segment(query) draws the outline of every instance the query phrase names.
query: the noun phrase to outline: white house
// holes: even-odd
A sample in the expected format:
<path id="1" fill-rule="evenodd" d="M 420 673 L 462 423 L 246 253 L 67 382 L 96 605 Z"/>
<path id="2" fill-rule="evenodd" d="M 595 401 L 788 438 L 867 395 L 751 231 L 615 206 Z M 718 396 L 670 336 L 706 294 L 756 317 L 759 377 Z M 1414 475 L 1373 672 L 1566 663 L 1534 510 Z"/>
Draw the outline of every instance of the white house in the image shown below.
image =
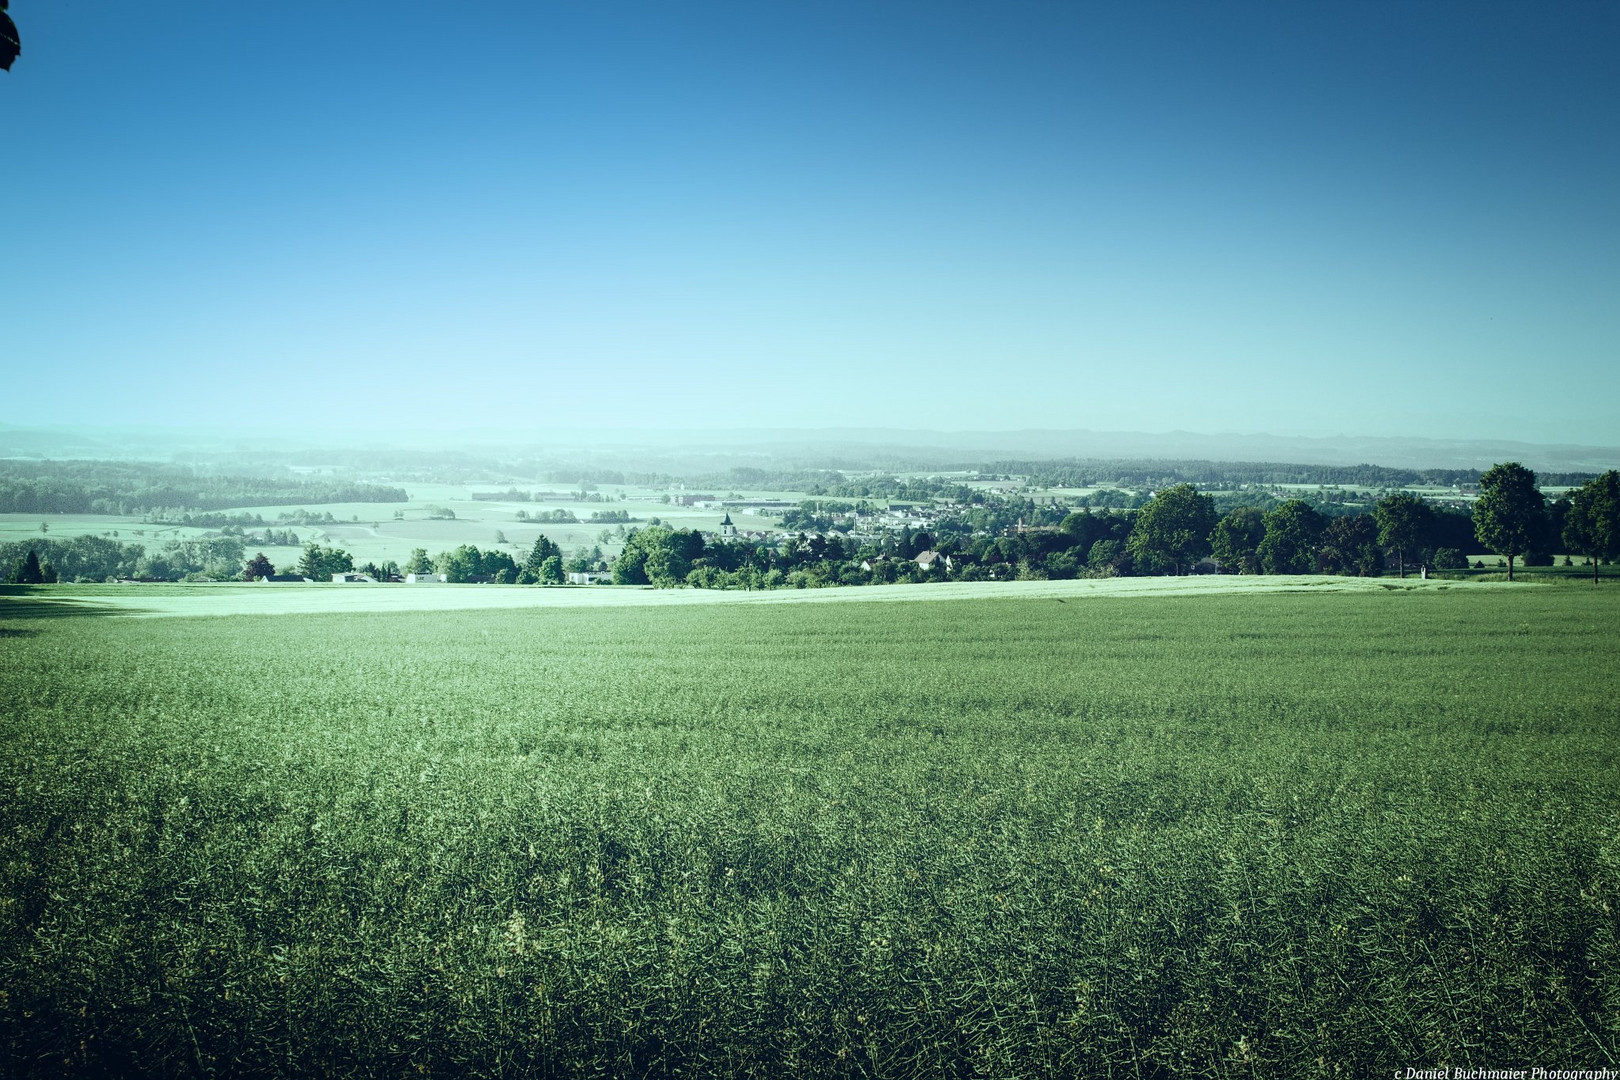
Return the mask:
<path id="1" fill-rule="evenodd" d="M 420 584 L 443 583 L 447 582 L 447 575 L 429 572 L 410 573 L 405 576 L 405 584 Z"/>
<path id="2" fill-rule="evenodd" d="M 574 585 L 589 585 L 601 583 L 612 584 L 612 573 L 607 571 L 588 571 L 586 572 L 568 572 L 567 577 L 567 583 Z"/>
<path id="3" fill-rule="evenodd" d="M 331 579 L 333 583 L 375 583 L 375 579 L 366 574 L 357 572 L 349 572 L 345 573 L 333 573 Z"/>

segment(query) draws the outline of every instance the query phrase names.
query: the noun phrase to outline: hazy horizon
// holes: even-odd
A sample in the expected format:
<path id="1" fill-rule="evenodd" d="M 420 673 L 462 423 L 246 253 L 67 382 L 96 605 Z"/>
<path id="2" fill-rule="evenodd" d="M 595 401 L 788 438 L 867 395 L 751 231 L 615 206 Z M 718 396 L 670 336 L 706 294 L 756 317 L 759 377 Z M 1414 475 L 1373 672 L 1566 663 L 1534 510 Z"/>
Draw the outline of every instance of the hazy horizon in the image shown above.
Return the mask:
<path id="1" fill-rule="evenodd" d="M 999 461 L 1124 460 L 1188 460 L 1378 466 L 1423 469 L 1484 468 L 1513 459 L 1540 471 L 1593 472 L 1620 467 L 1620 446 L 1593 446 L 1570 443 L 1337 436 L 1310 438 L 1248 433 L 1090 431 L 1081 429 L 941 430 L 880 428 L 546 428 L 529 430 L 486 428 L 439 432 L 301 428 L 18 426 L 0 422 L 0 458 L 175 460 L 205 461 L 262 457 L 265 461 L 308 460 L 321 454 L 401 455 L 442 452 L 487 459 L 566 455 L 643 470 L 710 457 L 740 463 L 861 470 L 973 469 Z"/>
<path id="2" fill-rule="evenodd" d="M 1262 433 L 1264 438 L 1396 438 L 1609 446 L 1620 429 L 1620 397 L 1607 389 L 1620 330 L 1620 144 L 1608 138 L 1620 100 L 1620 9 L 1585 4 L 1081 6 L 639 4 L 237 8 L 187 3 L 138 8 L 101 0 L 70 6 L 17 2 L 24 54 L 0 82 L 11 214 L 0 316 L 8 424 L 378 431 L 438 440 L 466 431 L 768 429 Z"/>

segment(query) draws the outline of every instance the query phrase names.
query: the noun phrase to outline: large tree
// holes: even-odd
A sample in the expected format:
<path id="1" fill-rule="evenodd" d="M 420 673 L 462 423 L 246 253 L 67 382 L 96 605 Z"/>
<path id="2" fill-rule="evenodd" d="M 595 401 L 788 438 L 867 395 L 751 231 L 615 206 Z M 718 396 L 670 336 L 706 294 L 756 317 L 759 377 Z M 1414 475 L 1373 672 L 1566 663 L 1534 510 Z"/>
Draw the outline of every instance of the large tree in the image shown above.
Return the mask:
<path id="1" fill-rule="evenodd" d="M 1192 484 L 1179 484 L 1158 491 L 1137 515 L 1128 545 L 1131 554 L 1139 565 L 1152 569 L 1168 566 L 1177 576 L 1199 558 L 1210 553 L 1209 535 L 1217 521 L 1212 497 L 1200 494 Z"/>
<path id="2" fill-rule="evenodd" d="M 1434 518 L 1431 508 L 1419 497 L 1406 492 L 1399 492 L 1379 500 L 1374 509 L 1373 516 L 1378 526 L 1378 542 L 1387 551 L 1396 555 L 1400 577 L 1404 578 L 1404 561 L 1406 553 L 1428 546 Z"/>
<path id="3" fill-rule="evenodd" d="M 275 574 L 275 567 L 263 552 L 259 552 L 246 563 L 243 573 L 243 579 L 250 582 L 255 581 L 262 577 L 269 577 Z"/>
<path id="4" fill-rule="evenodd" d="M 1596 477 L 1569 494 L 1569 505 L 1561 537 L 1568 548 L 1587 556 L 1592 564 L 1594 586 L 1599 582 L 1599 561 L 1620 559 L 1620 472 L 1611 470 Z"/>
<path id="5" fill-rule="evenodd" d="M 1267 574 L 1304 574 L 1316 572 L 1318 555 L 1326 519 L 1303 500 L 1293 499 L 1284 502 L 1264 515 L 1265 535 L 1259 546 L 1259 558 Z"/>
<path id="6" fill-rule="evenodd" d="M 1261 571 L 1258 548 L 1265 535 L 1264 511 L 1255 507 L 1238 507 L 1227 513 L 1216 525 L 1210 536 L 1212 554 L 1225 570 L 1246 574 L 1256 574 Z"/>
<path id="7" fill-rule="evenodd" d="M 1384 551 L 1379 541 L 1379 529 L 1373 517 L 1365 513 L 1332 518 L 1323 531 L 1319 553 L 1319 560 L 1324 570 L 1341 574 L 1356 574 L 1360 576 L 1380 576 L 1385 566 Z"/>
<path id="8" fill-rule="evenodd" d="M 39 560 L 35 551 L 30 549 L 24 559 L 17 564 L 11 576 L 11 583 L 20 584 L 40 584 L 44 582 Z"/>
<path id="9" fill-rule="evenodd" d="M 560 547 L 545 535 L 537 536 L 524 564 L 524 568 L 538 579 L 540 570 L 547 560 L 553 557 L 560 557 L 562 553 Z"/>
<path id="10" fill-rule="evenodd" d="M 332 547 L 325 547 L 312 540 L 303 550 L 297 569 L 299 574 L 315 581 L 328 580 L 335 574 L 351 572 L 353 568 L 353 560 L 348 552 Z"/>
<path id="11" fill-rule="evenodd" d="M 1535 548 L 1543 541 L 1546 528 L 1545 499 L 1535 485 L 1535 473 L 1516 462 L 1493 465 L 1480 479 L 1480 495 L 1472 507 L 1477 539 L 1490 550 L 1507 558 L 1508 580 L 1513 580 L 1514 558 Z"/>

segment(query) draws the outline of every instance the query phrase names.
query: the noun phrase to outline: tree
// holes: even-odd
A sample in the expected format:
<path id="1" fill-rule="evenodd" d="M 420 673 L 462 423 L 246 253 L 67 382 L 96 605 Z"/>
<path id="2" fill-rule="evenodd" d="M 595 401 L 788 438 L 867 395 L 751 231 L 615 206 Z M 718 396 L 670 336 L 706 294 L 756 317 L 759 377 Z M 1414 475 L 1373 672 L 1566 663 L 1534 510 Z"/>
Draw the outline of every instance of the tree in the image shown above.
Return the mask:
<path id="1" fill-rule="evenodd" d="M 1620 559 L 1620 471 L 1609 470 L 1569 494 L 1569 506 L 1561 536 L 1568 548 L 1587 556 L 1592 564 L 1594 585 L 1599 584 L 1599 561 Z"/>
<path id="2" fill-rule="evenodd" d="M 561 556 L 560 546 L 542 534 L 537 536 L 524 564 L 524 568 L 541 580 L 539 572 L 548 559 Z"/>
<path id="3" fill-rule="evenodd" d="M 663 526 L 652 526 L 628 534 L 625 545 L 613 567 L 615 584 L 681 584 L 690 571 L 693 563 L 704 555 L 704 543 L 700 533 L 688 530 L 676 530 Z M 589 553 L 581 552 L 576 558 L 583 563 L 578 569 L 584 570 L 600 563 L 602 554 L 599 548 Z M 572 560 L 567 568 L 574 569 Z"/>
<path id="4" fill-rule="evenodd" d="M 276 572 L 273 565 L 263 552 L 259 552 L 246 564 L 243 574 L 243 580 L 251 582 L 263 577 L 270 577 Z"/>
<path id="5" fill-rule="evenodd" d="M 1216 524 L 1213 497 L 1199 494 L 1193 484 L 1179 484 L 1157 492 L 1138 514 L 1127 546 L 1135 561 L 1151 569 L 1169 565 L 1175 574 L 1210 551 L 1209 535 Z"/>
<path id="6" fill-rule="evenodd" d="M 345 551 L 332 547 L 324 547 L 312 540 L 303 550 L 298 566 L 298 574 L 316 581 L 329 580 L 333 574 L 346 573 L 353 569 L 352 557 Z"/>
<path id="7" fill-rule="evenodd" d="M 1379 541 L 1379 529 L 1373 517 L 1365 513 L 1332 518 L 1323 531 L 1318 556 L 1323 569 L 1340 574 L 1356 574 L 1364 577 L 1381 575 L 1385 565 L 1384 550 Z"/>
<path id="8" fill-rule="evenodd" d="M 1264 512 L 1256 507 L 1237 507 L 1221 518 L 1210 535 L 1211 552 L 1222 568 L 1244 574 L 1255 574 L 1261 572 L 1258 549 L 1265 535 Z"/>
<path id="9" fill-rule="evenodd" d="M 442 552 L 436 557 L 434 571 L 445 575 L 447 581 L 451 583 L 464 583 L 483 573 L 483 555 L 474 545 L 461 545 L 453 551 Z"/>
<path id="10" fill-rule="evenodd" d="M 561 554 L 553 554 L 544 559 L 536 571 L 536 577 L 540 584 L 562 584 L 565 579 Z"/>
<path id="11" fill-rule="evenodd" d="M 1535 485 L 1535 473 L 1516 462 L 1496 464 L 1480 478 L 1480 497 L 1474 502 L 1473 513 L 1477 539 L 1490 550 L 1507 558 L 1508 579 L 1513 581 L 1514 557 L 1534 549 L 1543 540 L 1546 527 L 1545 499 Z"/>
<path id="12" fill-rule="evenodd" d="M 425 548 L 415 548 L 412 553 L 404 568 L 406 574 L 425 574 L 432 571 L 432 563 Z"/>
<path id="13" fill-rule="evenodd" d="M 16 566 L 11 576 L 11 584 L 41 584 L 44 580 L 38 557 L 33 549 L 29 549 L 27 555 Z"/>
<path id="14" fill-rule="evenodd" d="M 1095 542 L 1088 552 L 1087 563 L 1088 568 L 1094 575 L 1103 574 L 1109 575 L 1127 572 L 1132 561 L 1124 543 L 1111 539 L 1103 539 Z"/>
<path id="15" fill-rule="evenodd" d="M 1396 555 L 1400 577 L 1404 578 L 1404 558 L 1406 553 L 1427 546 L 1432 529 L 1434 516 L 1432 510 L 1421 498 L 1406 492 L 1398 492 L 1382 499 L 1375 505 L 1373 516 L 1378 526 L 1378 542 L 1388 551 Z"/>
<path id="16" fill-rule="evenodd" d="M 1071 547 L 1079 549 L 1082 557 L 1098 540 L 1109 538 L 1111 533 L 1111 524 L 1105 515 L 1093 515 L 1089 507 L 1066 515 L 1059 526 L 1059 530 L 1069 541 Z"/>
<path id="17" fill-rule="evenodd" d="M 1263 568 L 1267 574 L 1308 574 L 1316 571 L 1320 544 L 1327 520 L 1303 500 L 1290 499 L 1264 515 L 1265 534 L 1258 551 Z"/>

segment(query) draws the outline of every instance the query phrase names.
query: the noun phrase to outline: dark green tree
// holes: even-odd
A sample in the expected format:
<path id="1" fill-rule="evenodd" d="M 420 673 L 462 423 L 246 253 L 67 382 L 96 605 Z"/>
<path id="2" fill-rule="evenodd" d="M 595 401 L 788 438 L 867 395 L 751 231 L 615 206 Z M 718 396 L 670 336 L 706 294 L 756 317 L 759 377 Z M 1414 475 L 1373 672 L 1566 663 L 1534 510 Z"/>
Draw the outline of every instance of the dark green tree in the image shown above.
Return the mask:
<path id="1" fill-rule="evenodd" d="M 1367 514 L 1354 514 L 1331 519 L 1323 530 L 1319 555 L 1320 564 L 1324 570 L 1341 574 L 1353 574 L 1364 577 L 1381 575 L 1385 566 L 1385 552 L 1379 541 L 1379 529 L 1373 517 Z"/>
<path id="2" fill-rule="evenodd" d="M 543 560 L 536 572 L 536 577 L 539 583 L 545 585 L 562 584 L 565 580 L 562 558 L 560 554 L 552 554 Z"/>
<path id="3" fill-rule="evenodd" d="M 1264 515 L 1265 534 L 1258 551 L 1262 566 L 1267 574 L 1309 574 L 1317 571 L 1319 548 L 1327 520 L 1303 500 L 1290 499 Z"/>
<path id="4" fill-rule="evenodd" d="M 404 567 L 405 574 L 424 574 L 432 572 L 432 563 L 425 548 L 415 548 Z"/>
<path id="5" fill-rule="evenodd" d="M 1098 540 L 1109 538 L 1111 534 L 1110 523 L 1105 515 L 1094 515 L 1088 507 L 1068 514 L 1059 525 L 1059 530 L 1065 537 L 1071 548 L 1078 548 L 1082 558 Z"/>
<path id="6" fill-rule="evenodd" d="M 525 560 L 524 567 L 538 578 L 540 569 L 547 560 L 553 557 L 560 557 L 562 553 L 560 547 L 542 533 L 536 539 L 528 555 Z"/>
<path id="7" fill-rule="evenodd" d="M 44 581 L 38 557 L 34 550 L 30 549 L 25 557 L 16 566 L 11 576 L 11 583 L 18 584 L 40 584 Z"/>
<path id="8" fill-rule="evenodd" d="M 436 557 L 434 567 L 435 572 L 444 574 L 449 583 L 465 583 L 486 573 L 484 566 L 484 554 L 474 545 L 462 545 L 452 551 L 442 552 Z"/>
<path id="9" fill-rule="evenodd" d="M 329 580 L 333 574 L 346 573 L 353 569 L 353 558 L 345 551 L 332 547 L 325 547 L 312 540 L 303 550 L 297 570 L 300 575 L 318 581 Z"/>
<path id="10" fill-rule="evenodd" d="M 1599 562 L 1620 559 L 1620 471 L 1610 470 L 1590 480 L 1584 485 L 1569 494 L 1569 505 L 1561 537 L 1569 549 L 1587 556 L 1593 568 L 1593 585 L 1599 583 Z"/>
<path id="11" fill-rule="evenodd" d="M 251 582 L 263 577 L 272 576 L 275 572 L 274 566 L 263 552 L 259 552 L 246 563 L 243 573 L 243 580 Z"/>
<path id="12" fill-rule="evenodd" d="M 1138 514 L 1127 546 L 1139 568 L 1150 570 L 1169 566 L 1172 573 L 1178 575 L 1198 559 L 1210 552 L 1209 536 L 1216 523 L 1213 498 L 1200 494 L 1192 484 L 1178 484 L 1157 492 Z"/>
<path id="13" fill-rule="evenodd" d="M 1103 539 L 1095 542 L 1088 552 L 1087 561 L 1088 568 L 1093 574 L 1126 573 L 1131 569 L 1131 556 L 1123 542 L 1111 539 Z"/>
<path id="14" fill-rule="evenodd" d="M 1429 545 L 1434 522 L 1433 510 L 1420 498 L 1407 492 L 1398 492 L 1379 500 L 1372 513 L 1378 527 L 1378 542 L 1387 551 L 1396 555 L 1400 578 L 1404 578 L 1404 559 L 1406 554 Z"/>
<path id="15" fill-rule="evenodd" d="M 1535 473 L 1516 462 L 1496 464 L 1480 478 L 1480 497 L 1473 504 L 1473 515 L 1477 539 L 1490 550 L 1507 558 L 1508 580 L 1513 580 L 1514 558 L 1535 548 L 1544 541 L 1546 526 L 1545 499 L 1535 485 Z"/>
<path id="16" fill-rule="evenodd" d="M 1210 535 L 1211 552 L 1224 570 L 1245 574 L 1257 574 L 1261 571 L 1258 548 L 1265 535 L 1264 511 L 1254 507 L 1238 507 L 1228 513 L 1218 521 Z"/>

